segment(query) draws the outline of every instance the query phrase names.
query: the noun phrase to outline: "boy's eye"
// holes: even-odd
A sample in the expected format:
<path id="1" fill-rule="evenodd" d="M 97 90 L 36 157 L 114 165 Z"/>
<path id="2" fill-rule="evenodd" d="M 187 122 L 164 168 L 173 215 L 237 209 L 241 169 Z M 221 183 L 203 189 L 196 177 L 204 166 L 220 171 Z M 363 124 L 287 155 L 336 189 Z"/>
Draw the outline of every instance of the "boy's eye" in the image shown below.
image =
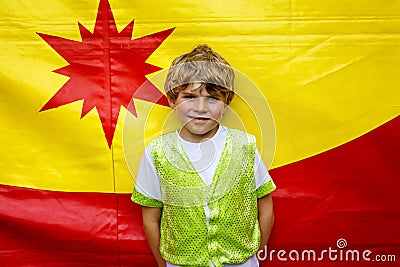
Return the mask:
<path id="1" fill-rule="evenodd" d="M 183 98 L 188 99 L 194 99 L 195 97 L 191 95 L 186 95 L 184 96 L 183 97 Z"/>
<path id="2" fill-rule="evenodd" d="M 209 97 L 208 100 L 210 102 L 215 102 L 220 100 L 216 97 Z"/>

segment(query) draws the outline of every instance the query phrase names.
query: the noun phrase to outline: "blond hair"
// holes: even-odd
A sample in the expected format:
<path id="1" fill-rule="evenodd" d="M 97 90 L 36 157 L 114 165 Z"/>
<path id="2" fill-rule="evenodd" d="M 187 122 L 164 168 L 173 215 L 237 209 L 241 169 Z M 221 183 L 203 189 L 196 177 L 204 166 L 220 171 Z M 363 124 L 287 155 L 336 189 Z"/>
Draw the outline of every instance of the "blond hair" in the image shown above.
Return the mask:
<path id="1" fill-rule="evenodd" d="M 180 91 L 185 89 L 194 82 L 200 82 L 206 85 L 206 89 L 209 93 L 218 94 L 222 96 L 226 104 L 228 104 L 232 101 L 234 94 L 233 90 L 234 78 L 234 71 L 226 60 L 207 45 L 198 45 L 190 52 L 177 57 L 172 63 L 169 69 L 165 83 L 164 88 L 168 97 L 171 101 L 175 101 Z"/>

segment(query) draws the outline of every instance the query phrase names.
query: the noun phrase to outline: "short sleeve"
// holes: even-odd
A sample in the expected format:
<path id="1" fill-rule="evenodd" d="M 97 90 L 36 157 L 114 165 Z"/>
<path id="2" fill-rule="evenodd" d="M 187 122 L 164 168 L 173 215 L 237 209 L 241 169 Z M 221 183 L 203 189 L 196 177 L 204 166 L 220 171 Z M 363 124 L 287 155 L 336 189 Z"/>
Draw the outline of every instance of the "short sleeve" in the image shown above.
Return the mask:
<path id="1" fill-rule="evenodd" d="M 151 155 L 151 150 L 149 145 L 145 150 L 142 157 L 136 179 L 135 186 L 131 199 L 134 202 L 140 205 L 152 207 L 163 207 L 162 198 L 160 187 L 160 182 L 159 177 L 156 171 Z"/>
<path id="2" fill-rule="evenodd" d="M 163 207 L 163 202 L 146 196 L 141 193 L 135 188 L 132 195 L 131 200 L 136 203 L 142 206 L 153 207 Z"/>
<path id="3" fill-rule="evenodd" d="M 256 183 L 256 190 L 257 198 L 260 198 L 272 192 L 276 189 L 276 187 L 264 163 L 258 150 L 257 148 L 255 152 L 254 171 Z"/>

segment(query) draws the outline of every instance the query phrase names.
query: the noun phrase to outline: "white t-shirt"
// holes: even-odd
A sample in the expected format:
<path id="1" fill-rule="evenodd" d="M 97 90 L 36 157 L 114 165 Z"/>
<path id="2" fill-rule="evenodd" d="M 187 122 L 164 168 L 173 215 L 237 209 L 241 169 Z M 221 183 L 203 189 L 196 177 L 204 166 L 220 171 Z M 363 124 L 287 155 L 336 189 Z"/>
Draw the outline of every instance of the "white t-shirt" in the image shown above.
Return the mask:
<path id="1" fill-rule="evenodd" d="M 206 185 L 210 185 L 224 148 L 228 130 L 225 126 L 220 126 L 216 134 L 208 140 L 198 143 L 192 143 L 182 139 L 177 130 L 176 133 L 188 157 Z M 143 155 L 139 168 L 135 187 L 138 192 L 150 198 L 162 201 L 162 196 L 160 186 L 160 179 L 156 171 L 153 160 L 150 146 L 147 146 Z M 269 182 L 271 178 L 265 165 L 261 158 L 260 154 L 256 148 L 254 166 L 254 171 L 256 183 L 256 188 Z M 224 266 L 241 267 L 254 267 L 258 266 L 258 260 L 254 254 L 249 260 L 241 264 L 227 264 Z M 208 205 L 204 207 L 207 220 L 209 220 L 210 211 Z M 179 266 L 167 262 L 167 267 L 174 267 Z"/>

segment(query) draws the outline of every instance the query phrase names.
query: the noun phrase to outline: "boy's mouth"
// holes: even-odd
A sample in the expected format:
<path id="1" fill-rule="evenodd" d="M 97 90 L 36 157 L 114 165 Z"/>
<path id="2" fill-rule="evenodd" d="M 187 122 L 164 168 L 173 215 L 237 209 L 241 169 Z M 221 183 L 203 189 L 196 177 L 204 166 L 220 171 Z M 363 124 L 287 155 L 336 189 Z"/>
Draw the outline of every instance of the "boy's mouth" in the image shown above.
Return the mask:
<path id="1" fill-rule="evenodd" d="M 206 121 L 211 119 L 208 117 L 193 117 L 189 116 L 190 119 L 193 120 Z"/>

